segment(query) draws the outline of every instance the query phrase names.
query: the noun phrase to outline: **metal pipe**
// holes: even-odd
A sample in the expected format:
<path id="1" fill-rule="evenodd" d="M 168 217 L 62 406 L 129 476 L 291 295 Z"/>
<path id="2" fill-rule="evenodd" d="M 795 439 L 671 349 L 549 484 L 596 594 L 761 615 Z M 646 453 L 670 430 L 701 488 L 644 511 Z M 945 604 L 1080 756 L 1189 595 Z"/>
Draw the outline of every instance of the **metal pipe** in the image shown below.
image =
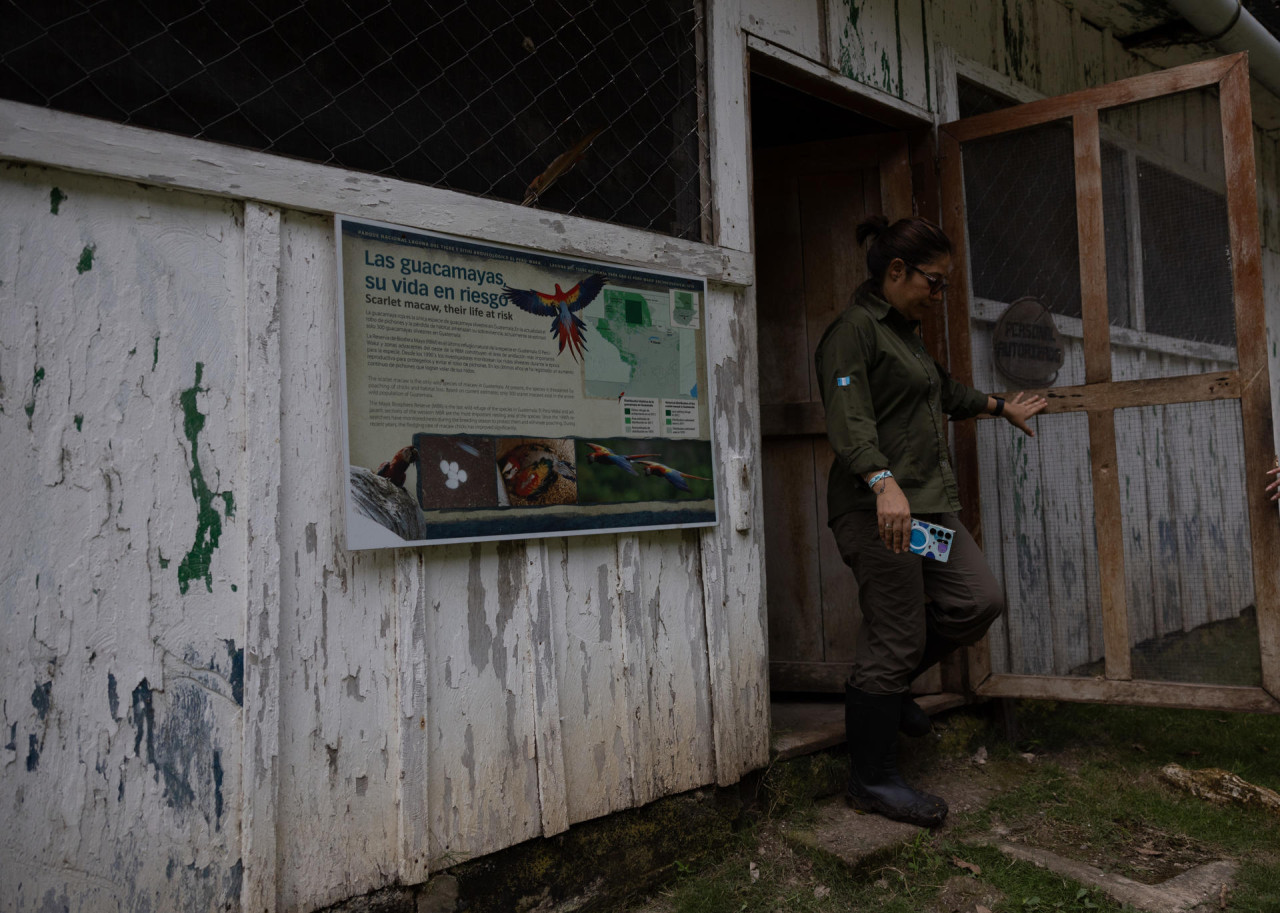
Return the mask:
<path id="1" fill-rule="evenodd" d="M 1280 41 L 1263 27 L 1243 6 L 1242 0 L 1168 0 L 1170 6 L 1198 31 L 1224 53 L 1249 52 L 1249 74 L 1274 95 L 1280 96 Z"/>

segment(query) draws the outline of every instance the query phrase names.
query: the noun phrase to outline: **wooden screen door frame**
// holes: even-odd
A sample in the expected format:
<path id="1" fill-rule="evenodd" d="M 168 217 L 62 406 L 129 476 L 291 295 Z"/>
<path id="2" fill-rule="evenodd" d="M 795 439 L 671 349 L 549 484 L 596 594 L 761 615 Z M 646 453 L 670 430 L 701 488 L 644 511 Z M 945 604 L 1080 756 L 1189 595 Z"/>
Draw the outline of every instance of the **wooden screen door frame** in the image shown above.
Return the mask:
<path id="1" fill-rule="evenodd" d="M 992 673 L 987 640 L 969 651 L 969 679 L 978 695 L 1274 712 L 1280 712 L 1280 522 L 1264 491 L 1266 470 L 1272 467 L 1274 447 L 1267 360 L 1264 304 L 1247 59 L 1243 53 L 1158 72 L 945 124 L 939 128 L 943 227 L 957 247 L 948 310 L 950 368 L 955 378 L 973 384 L 968 257 L 961 154 L 961 143 L 1070 118 L 1073 134 L 1085 373 L 1084 385 L 1047 389 L 1048 413 L 1087 413 L 1098 547 L 1105 672 L 1101 679 Z M 1262 671 L 1261 688 L 1132 680 L 1115 413 L 1119 408 L 1237 399 L 1241 407 L 1255 598 Z M 1238 359 L 1237 371 L 1132 381 L 1112 382 L 1107 289 L 1099 110 L 1215 85 L 1219 89 Z M 955 425 L 955 447 L 966 521 L 981 543 L 977 433 L 973 421 Z"/>

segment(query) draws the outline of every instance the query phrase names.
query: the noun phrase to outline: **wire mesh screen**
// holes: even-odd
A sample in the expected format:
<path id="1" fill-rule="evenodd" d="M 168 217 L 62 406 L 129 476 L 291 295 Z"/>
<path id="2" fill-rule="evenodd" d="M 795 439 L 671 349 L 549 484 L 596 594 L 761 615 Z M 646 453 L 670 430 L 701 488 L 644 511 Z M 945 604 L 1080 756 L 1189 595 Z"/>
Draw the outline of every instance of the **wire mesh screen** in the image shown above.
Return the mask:
<path id="1" fill-rule="evenodd" d="M 1069 122 L 1058 122 L 968 142 L 962 148 L 967 231 L 973 295 L 980 301 L 1008 304 L 1025 296 L 1036 296 L 1052 313 L 1079 318 L 1081 306 L 1072 130 Z"/>
<path id="2" fill-rule="evenodd" d="M 1195 374 L 1236 367 L 1237 358 L 1221 125 L 1216 90 L 1202 89 L 1099 112 L 1104 144 L 1104 210 L 1111 323 L 1120 330 L 1113 332 L 1113 376 L 1118 380 Z M 1107 147 L 1117 161 L 1108 172 Z"/>
<path id="3" fill-rule="evenodd" d="M 346 0 L 229 0 L 213 4 L 184 0 L 102 0 L 37 4 L 4 3 L 0 20 L 0 96 L 12 100 L 537 206 L 705 241 L 706 157 L 700 0 L 624 3 L 619 0 L 490 0 L 484 3 L 350 2 Z"/>
<path id="4" fill-rule="evenodd" d="M 1080 412 L 1038 417 L 1036 438 L 1028 438 L 1004 422 L 983 421 L 978 428 L 984 554 L 997 579 L 1003 583 L 1007 606 L 1006 614 L 990 631 L 992 671 L 1017 674 L 1094 675 L 1093 663 L 1103 657 L 1100 582 L 1089 455 L 1088 418 Z"/>
<path id="5" fill-rule="evenodd" d="M 1239 401 L 1225 400 L 1117 410 L 1116 423 L 1131 652 L 1134 679 L 1239 685 L 1261 685 L 1260 653 L 1252 576 L 1252 558 L 1244 473 L 1242 423 Z"/>

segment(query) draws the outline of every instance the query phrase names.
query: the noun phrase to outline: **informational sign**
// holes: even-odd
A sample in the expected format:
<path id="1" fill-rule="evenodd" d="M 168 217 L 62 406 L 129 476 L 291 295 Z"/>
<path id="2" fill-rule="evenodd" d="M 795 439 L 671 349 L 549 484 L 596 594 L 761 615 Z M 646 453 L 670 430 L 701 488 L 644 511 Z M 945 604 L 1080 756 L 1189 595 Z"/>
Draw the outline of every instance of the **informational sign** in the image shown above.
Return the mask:
<path id="1" fill-rule="evenodd" d="M 1055 381 L 1064 362 L 1065 354 L 1064 346 L 1053 319 L 1052 313 L 1035 297 L 1027 296 L 1013 301 L 997 321 L 992 337 L 993 355 L 996 367 L 1006 377 L 1021 384 L 1050 385 Z"/>
<path id="2" fill-rule="evenodd" d="M 705 328 L 705 281 L 556 256 L 338 216 L 335 229 L 343 310 L 340 331 L 348 492 L 347 547 L 355 549 L 714 525 L 716 521 L 714 464 L 710 436 Z"/>

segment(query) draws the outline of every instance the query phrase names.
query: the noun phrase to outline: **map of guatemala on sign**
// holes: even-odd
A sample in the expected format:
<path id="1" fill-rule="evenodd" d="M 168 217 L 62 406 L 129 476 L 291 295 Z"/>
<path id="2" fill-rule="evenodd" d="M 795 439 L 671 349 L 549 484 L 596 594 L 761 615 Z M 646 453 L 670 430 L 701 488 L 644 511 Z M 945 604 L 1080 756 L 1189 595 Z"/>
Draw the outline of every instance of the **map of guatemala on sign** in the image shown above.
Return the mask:
<path id="1" fill-rule="evenodd" d="M 584 320 L 597 338 L 585 357 L 585 390 L 588 397 L 617 397 L 622 396 L 655 398 L 696 397 L 697 373 L 697 335 L 695 331 L 672 325 L 670 297 L 667 292 L 619 288 L 608 288 L 581 312 Z"/>

